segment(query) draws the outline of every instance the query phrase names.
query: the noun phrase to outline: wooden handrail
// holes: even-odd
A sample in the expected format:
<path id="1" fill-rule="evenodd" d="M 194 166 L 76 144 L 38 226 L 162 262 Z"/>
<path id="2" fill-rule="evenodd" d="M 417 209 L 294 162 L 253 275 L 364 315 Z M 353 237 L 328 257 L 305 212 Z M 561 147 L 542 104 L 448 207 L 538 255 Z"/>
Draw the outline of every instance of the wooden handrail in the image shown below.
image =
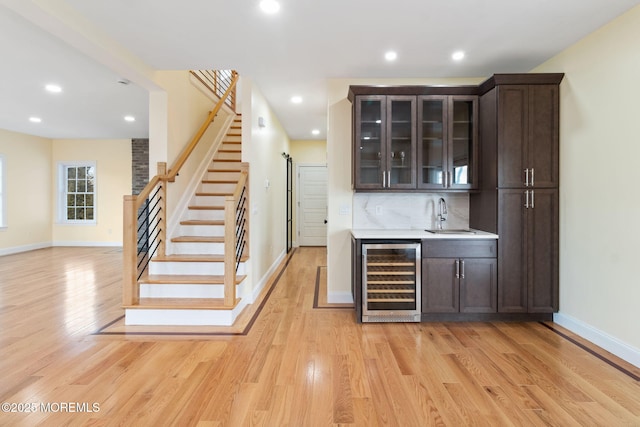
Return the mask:
<path id="1" fill-rule="evenodd" d="M 191 141 L 182 151 L 174 165 L 170 169 L 167 175 L 166 179 L 171 182 L 175 181 L 175 178 L 178 174 L 181 168 L 197 145 L 207 129 L 217 114 L 224 104 L 226 100 L 235 88 L 237 82 L 239 78 L 238 73 L 234 72 L 233 78 L 229 86 L 214 108 L 210 113 L 207 118 Z"/>

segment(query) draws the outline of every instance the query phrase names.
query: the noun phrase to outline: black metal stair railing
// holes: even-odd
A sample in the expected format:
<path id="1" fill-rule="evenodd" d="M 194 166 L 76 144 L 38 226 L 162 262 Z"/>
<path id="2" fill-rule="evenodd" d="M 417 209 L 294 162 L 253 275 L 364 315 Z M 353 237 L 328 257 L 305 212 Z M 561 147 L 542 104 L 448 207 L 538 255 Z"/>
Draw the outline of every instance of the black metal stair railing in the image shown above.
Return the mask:
<path id="1" fill-rule="evenodd" d="M 160 183 L 155 190 L 144 202 L 138 211 L 137 222 L 138 226 L 137 231 L 137 281 L 141 278 L 146 270 L 150 261 L 157 251 L 162 242 L 162 217 L 163 211 L 162 206 L 162 187 L 163 183 Z"/>

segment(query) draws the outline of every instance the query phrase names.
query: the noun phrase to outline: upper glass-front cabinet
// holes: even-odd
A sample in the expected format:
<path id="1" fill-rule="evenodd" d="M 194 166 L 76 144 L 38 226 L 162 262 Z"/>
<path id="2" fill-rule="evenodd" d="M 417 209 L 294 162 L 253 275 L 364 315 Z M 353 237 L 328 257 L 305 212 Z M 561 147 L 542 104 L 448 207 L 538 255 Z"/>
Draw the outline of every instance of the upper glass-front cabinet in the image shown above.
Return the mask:
<path id="1" fill-rule="evenodd" d="M 416 187 L 416 177 L 415 154 L 416 150 L 415 135 L 416 96 L 360 96 L 356 98 L 355 113 L 354 188 L 359 189 L 411 189 Z"/>
<path id="2" fill-rule="evenodd" d="M 477 149 L 477 98 L 473 96 L 444 96 L 430 95 L 418 97 L 418 188 L 438 190 L 457 189 L 471 189 L 477 187 L 476 157 Z"/>

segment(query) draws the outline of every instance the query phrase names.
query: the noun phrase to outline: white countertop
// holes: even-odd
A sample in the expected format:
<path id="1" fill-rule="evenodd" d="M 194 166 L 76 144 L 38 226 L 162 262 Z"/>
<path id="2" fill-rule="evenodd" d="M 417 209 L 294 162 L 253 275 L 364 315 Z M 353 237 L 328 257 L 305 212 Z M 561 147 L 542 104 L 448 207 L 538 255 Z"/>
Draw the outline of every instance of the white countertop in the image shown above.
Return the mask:
<path id="1" fill-rule="evenodd" d="M 498 239 L 498 235 L 478 230 L 471 230 L 476 233 L 444 234 L 439 234 L 433 233 L 420 229 L 352 229 L 351 232 L 356 239 Z"/>

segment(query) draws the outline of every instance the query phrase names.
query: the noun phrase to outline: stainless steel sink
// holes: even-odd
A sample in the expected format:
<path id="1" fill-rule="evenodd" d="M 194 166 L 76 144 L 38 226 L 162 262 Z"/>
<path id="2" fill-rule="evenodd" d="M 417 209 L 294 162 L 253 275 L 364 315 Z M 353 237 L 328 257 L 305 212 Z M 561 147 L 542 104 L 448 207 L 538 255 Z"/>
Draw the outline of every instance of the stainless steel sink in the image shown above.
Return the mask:
<path id="1" fill-rule="evenodd" d="M 440 229 L 432 230 L 428 229 L 424 231 L 426 231 L 435 234 L 475 234 L 476 232 L 477 231 L 466 229 Z"/>

